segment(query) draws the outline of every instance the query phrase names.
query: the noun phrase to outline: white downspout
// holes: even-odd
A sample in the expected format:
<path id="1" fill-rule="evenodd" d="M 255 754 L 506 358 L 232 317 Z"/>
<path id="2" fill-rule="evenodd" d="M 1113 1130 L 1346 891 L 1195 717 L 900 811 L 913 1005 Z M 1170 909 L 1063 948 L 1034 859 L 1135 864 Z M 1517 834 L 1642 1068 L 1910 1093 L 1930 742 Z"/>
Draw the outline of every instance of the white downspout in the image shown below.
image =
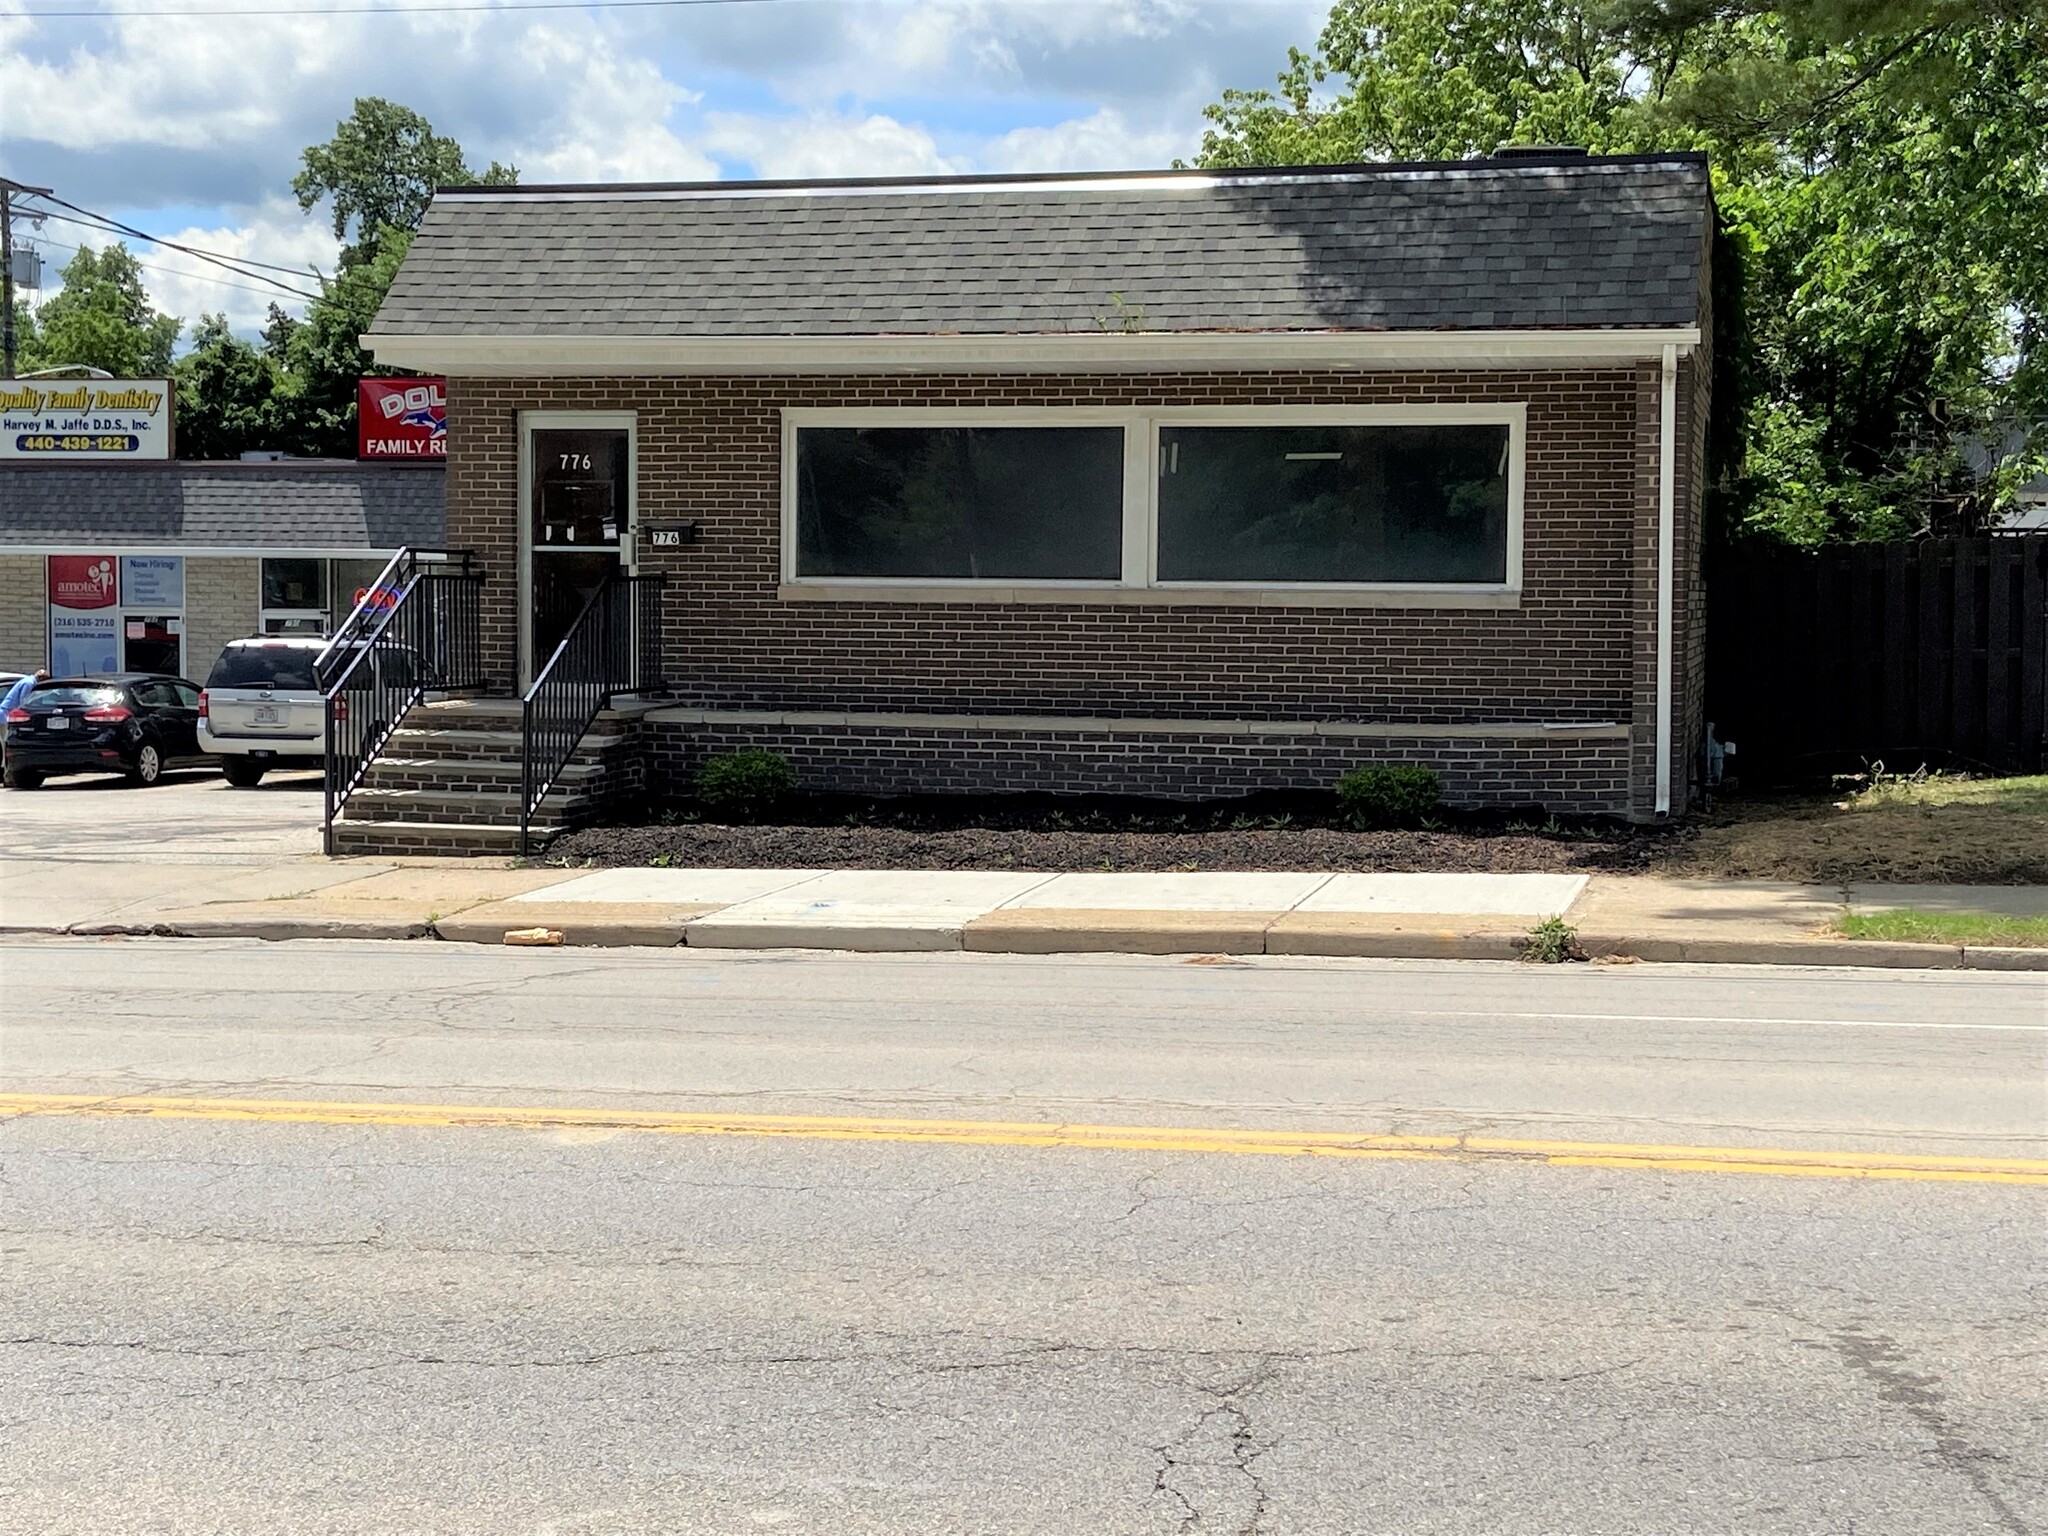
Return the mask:
<path id="1" fill-rule="evenodd" d="M 1669 344 L 1663 346 L 1659 457 L 1658 569 L 1657 626 L 1655 812 L 1666 816 L 1671 810 L 1672 784 L 1671 757 L 1673 708 L 1673 624 L 1675 548 L 1675 471 L 1677 380 L 1677 346 Z"/>

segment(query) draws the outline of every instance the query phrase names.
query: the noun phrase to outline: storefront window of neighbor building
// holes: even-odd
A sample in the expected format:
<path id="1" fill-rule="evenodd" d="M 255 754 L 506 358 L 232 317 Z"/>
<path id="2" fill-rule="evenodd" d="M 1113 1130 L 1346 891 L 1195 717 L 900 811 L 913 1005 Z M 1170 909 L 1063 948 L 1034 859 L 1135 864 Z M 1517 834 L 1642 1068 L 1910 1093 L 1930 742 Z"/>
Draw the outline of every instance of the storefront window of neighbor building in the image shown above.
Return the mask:
<path id="1" fill-rule="evenodd" d="M 325 636 L 348 613 L 384 568 L 382 559 L 324 559 L 313 557 L 266 557 L 261 561 L 259 626 L 261 634 Z"/>
<path id="2" fill-rule="evenodd" d="M 1162 409 L 1128 413 L 1030 412 L 1033 420 L 977 422 L 961 414 L 859 410 L 790 413 L 784 559 L 792 581 L 970 585 L 978 582 L 1173 588 L 1370 589 L 1431 588 L 1510 594 L 1519 586 L 1524 406 L 1387 407 L 1340 414 L 1252 408 L 1232 411 Z"/>

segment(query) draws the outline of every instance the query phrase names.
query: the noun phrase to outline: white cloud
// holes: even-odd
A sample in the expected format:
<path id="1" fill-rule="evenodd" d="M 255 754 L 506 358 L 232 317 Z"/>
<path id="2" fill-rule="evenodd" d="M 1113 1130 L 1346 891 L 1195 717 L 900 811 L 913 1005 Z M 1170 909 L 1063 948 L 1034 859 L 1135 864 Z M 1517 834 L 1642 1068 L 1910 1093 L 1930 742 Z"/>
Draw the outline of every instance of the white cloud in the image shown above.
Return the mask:
<path id="1" fill-rule="evenodd" d="M 378 95 L 410 105 L 462 142 L 473 164 L 509 159 L 529 181 L 696 180 L 727 173 L 798 177 L 1147 167 L 1192 153 L 1200 138 L 1200 107 L 1228 84 L 1259 85 L 1284 61 L 1286 45 L 1312 39 L 1329 0 L 1234 5 L 1183 0 L 856 0 L 799 10 L 770 6 L 530 17 L 406 12 L 403 0 L 370 16 L 38 21 L 19 14 L 28 0 L 0 0 L 0 170 L 163 233 L 175 222 L 190 243 L 286 264 L 331 263 L 335 248 L 322 215 L 301 216 L 287 190 L 302 147 L 326 139 L 357 96 Z M 219 309 L 244 331 L 260 324 L 269 295 L 189 258 L 137 245 L 159 304 L 191 318 Z M 52 225 L 51 242 L 76 243 L 79 233 Z"/>
<path id="2" fill-rule="evenodd" d="M 1140 169 L 1156 169 L 1170 165 L 1175 158 L 1188 158 L 1199 145 L 1199 133 L 1176 129 L 1137 130 L 1115 109 L 1105 108 L 1094 114 L 1048 126 L 1015 129 L 989 142 L 978 154 L 982 166 L 990 171 L 1021 172 Z"/>
<path id="3" fill-rule="evenodd" d="M 527 180 L 567 182 L 706 179 L 717 176 L 717 165 L 698 149 L 681 141 L 667 125 L 676 107 L 700 101 L 700 94 L 675 85 L 650 59 L 626 57 L 594 33 L 536 25 L 522 36 L 517 53 L 525 91 L 554 109 L 544 117 L 544 135 L 527 147 L 513 146 L 512 155 Z"/>
<path id="4" fill-rule="evenodd" d="M 860 118 L 821 115 L 790 119 L 715 113 L 710 115 L 704 142 L 723 158 L 744 163 L 755 175 L 768 178 L 807 178 L 944 174 L 973 167 L 942 155 L 929 131 L 879 114 Z"/>

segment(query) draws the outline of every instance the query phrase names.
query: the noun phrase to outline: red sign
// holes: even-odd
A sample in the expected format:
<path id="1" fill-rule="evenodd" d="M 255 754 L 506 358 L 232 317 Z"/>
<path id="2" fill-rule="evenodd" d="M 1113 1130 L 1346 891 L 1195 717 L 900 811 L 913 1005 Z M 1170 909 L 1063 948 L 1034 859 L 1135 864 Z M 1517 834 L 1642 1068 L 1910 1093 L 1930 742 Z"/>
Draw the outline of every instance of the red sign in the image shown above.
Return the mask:
<path id="1" fill-rule="evenodd" d="M 446 454 L 446 380 L 440 377 L 368 378 L 359 380 L 358 435 L 359 459 L 406 459 L 443 458 Z"/>
<path id="2" fill-rule="evenodd" d="M 86 610 L 113 607 L 117 600 L 117 563 L 113 557 L 104 555 L 53 555 L 48 558 L 48 601 L 54 607 L 78 610 Z"/>

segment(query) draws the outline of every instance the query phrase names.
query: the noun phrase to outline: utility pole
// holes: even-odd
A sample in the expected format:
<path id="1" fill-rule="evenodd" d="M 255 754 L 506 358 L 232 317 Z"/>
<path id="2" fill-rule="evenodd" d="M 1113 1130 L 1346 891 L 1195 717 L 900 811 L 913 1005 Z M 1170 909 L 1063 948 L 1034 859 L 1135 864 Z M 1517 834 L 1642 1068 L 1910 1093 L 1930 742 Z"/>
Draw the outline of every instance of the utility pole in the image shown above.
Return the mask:
<path id="1" fill-rule="evenodd" d="M 12 228 L 12 199 L 15 194 L 49 196 L 50 188 L 32 187 L 0 176 L 0 378 L 13 379 L 16 373 L 16 342 Z"/>

